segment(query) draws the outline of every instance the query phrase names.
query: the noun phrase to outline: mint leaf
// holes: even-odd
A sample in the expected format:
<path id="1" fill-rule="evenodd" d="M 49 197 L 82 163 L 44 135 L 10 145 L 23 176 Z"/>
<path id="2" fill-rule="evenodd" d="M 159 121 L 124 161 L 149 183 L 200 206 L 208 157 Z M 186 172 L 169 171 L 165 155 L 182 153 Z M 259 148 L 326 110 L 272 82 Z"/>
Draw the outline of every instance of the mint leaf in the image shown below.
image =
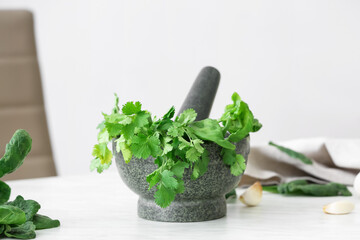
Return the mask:
<path id="1" fill-rule="evenodd" d="M 127 102 L 122 108 L 122 112 L 126 115 L 130 115 L 135 114 L 141 111 L 141 103 L 139 102 L 135 102 L 135 104 L 132 102 Z"/>

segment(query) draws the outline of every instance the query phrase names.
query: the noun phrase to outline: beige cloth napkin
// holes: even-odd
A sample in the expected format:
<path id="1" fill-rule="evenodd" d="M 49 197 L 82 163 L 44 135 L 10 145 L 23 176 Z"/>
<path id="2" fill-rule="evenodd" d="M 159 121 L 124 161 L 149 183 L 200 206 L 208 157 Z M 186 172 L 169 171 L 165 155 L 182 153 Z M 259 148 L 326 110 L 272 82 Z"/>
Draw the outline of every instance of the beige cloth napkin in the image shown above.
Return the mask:
<path id="1" fill-rule="evenodd" d="M 313 164 L 304 164 L 299 160 L 290 157 L 273 146 L 265 145 L 252 147 L 249 156 L 246 170 L 240 184 L 244 186 L 252 184 L 254 181 L 259 180 L 264 184 L 274 184 L 291 181 L 297 179 L 306 179 L 318 183 L 335 182 L 348 185 L 352 185 L 356 175 L 360 170 L 360 139 L 339 139 L 313 138 L 311 139 L 302 139 L 276 143 L 280 145 L 302 153 L 313 160 Z"/>

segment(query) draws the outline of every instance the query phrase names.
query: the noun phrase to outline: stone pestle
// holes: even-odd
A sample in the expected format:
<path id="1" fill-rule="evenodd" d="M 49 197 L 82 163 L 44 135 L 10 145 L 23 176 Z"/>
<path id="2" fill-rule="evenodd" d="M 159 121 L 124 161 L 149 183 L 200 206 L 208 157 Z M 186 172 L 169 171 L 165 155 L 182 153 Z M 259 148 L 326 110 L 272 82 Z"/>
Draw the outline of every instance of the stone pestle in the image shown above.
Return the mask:
<path id="1" fill-rule="evenodd" d="M 179 116 L 185 109 L 193 108 L 197 112 L 197 116 L 196 121 L 199 121 L 208 118 L 216 95 L 217 90 L 220 80 L 220 75 L 219 71 L 215 68 L 210 66 L 207 66 L 202 69 L 198 75 L 191 88 L 185 100 L 182 105 L 178 114 Z"/>

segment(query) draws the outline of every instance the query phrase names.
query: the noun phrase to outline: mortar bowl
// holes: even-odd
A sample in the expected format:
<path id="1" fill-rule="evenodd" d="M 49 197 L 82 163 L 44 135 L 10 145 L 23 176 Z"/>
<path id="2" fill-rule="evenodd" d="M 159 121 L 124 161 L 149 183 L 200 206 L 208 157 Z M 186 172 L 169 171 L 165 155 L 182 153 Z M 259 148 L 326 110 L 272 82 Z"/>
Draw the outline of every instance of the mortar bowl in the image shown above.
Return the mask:
<path id="1" fill-rule="evenodd" d="M 185 192 L 181 194 L 177 194 L 174 201 L 167 208 L 162 208 L 156 204 L 154 199 L 155 187 L 148 191 L 149 184 L 146 181 L 146 176 L 156 170 L 157 166 L 154 162 L 154 158 L 142 159 L 133 158 L 129 163 L 126 164 L 121 153 L 116 152 L 115 140 L 113 142 L 113 150 L 118 171 L 122 179 L 129 188 L 134 192 L 139 195 L 138 206 L 138 216 L 148 220 L 168 222 L 195 222 L 211 220 L 221 218 L 226 215 L 226 203 L 225 194 L 229 192 L 239 184 L 241 177 L 232 175 L 230 171 L 230 167 L 224 164 L 220 154 L 222 148 L 217 144 L 210 142 L 205 142 L 203 145 L 209 153 L 210 160 L 208 166 L 208 171 L 202 176 L 195 180 L 191 180 L 191 170 L 185 168 L 184 177 Z M 250 150 L 250 137 L 246 137 L 236 144 L 236 152 L 243 155 L 246 161 Z"/>

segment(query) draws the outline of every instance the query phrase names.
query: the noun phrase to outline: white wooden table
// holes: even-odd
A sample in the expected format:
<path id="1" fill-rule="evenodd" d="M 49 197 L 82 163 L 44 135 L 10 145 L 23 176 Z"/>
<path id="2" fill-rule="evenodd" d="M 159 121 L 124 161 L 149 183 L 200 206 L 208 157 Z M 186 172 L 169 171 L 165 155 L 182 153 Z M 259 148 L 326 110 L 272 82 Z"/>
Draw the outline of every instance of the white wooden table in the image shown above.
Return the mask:
<path id="1" fill-rule="evenodd" d="M 15 198 L 17 194 L 21 194 L 26 199 L 33 199 L 39 202 L 42 206 L 39 213 L 61 220 L 61 227 L 53 229 L 37 231 L 37 239 L 60 240 L 73 239 L 71 240 L 128 239 L 231 239 L 336 239 L 346 240 L 351 239 L 360 239 L 360 199 L 355 197 L 328 197 L 324 198 L 304 197 L 286 197 L 265 192 L 260 206 L 250 208 L 243 205 L 238 200 L 234 203 L 228 203 L 228 213 L 226 217 L 217 220 L 193 223 L 168 223 L 147 221 L 137 217 L 137 196 L 126 187 L 115 171 L 110 171 L 100 175 L 95 173 L 83 176 L 49 178 L 13 181 L 7 182 L 12 188 L 11 200 Z M 350 215 L 327 215 L 322 212 L 322 205 L 340 199 L 347 199 L 356 203 L 355 209 Z"/>

